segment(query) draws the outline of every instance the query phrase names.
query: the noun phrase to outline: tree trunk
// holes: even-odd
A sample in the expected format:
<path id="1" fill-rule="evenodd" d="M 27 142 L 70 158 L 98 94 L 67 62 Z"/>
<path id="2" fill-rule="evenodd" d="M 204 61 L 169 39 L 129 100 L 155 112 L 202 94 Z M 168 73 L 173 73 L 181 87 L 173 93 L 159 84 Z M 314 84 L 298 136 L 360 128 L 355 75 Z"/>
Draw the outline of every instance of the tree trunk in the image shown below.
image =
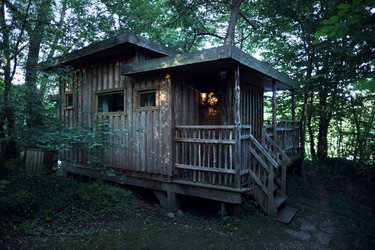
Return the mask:
<path id="1" fill-rule="evenodd" d="M 328 156 L 328 130 L 330 119 L 330 112 L 327 112 L 327 92 L 324 88 L 319 91 L 319 115 L 320 113 L 319 120 L 318 138 L 317 153 L 317 158 L 320 160 L 325 160 Z M 333 105 L 333 103 L 330 104 Z M 323 82 L 322 85 L 324 84 Z"/>
<path id="2" fill-rule="evenodd" d="M 311 96 L 310 103 L 310 108 L 307 116 L 307 125 L 310 141 L 310 151 L 311 159 L 314 160 L 316 159 L 315 145 L 314 136 L 314 132 L 312 126 L 312 114 L 313 96 Z"/>
<path id="3" fill-rule="evenodd" d="M 2 103 L 3 107 L 0 113 L 0 129 L 1 157 L 0 174 L 5 173 L 4 166 L 4 161 L 7 159 L 13 159 L 18 157 L 18 149 L 16 141 L 14 140 L 15 134 L 15 121 L 13 108 L 10 104 L 10 98 L 12 86 L 12 80 L 13 76 L 10 63 L 11 59 L 11 52 L 9 40 L 9 30 L 10 28 L 7 24 L 5 18 L 5 4 L 2 0 L 0 3 L 0 24 L 2 37 L 2 41 L 1 45 L 3 52 L 4 64 L 3 62 L 2 68 L 4 76 L 4 90 L 2 98 Z"/>
<path id="4" fill-rule="evenodd" d="M 321 116 L 319 120 L 319 124 L 318 143 L 317 157 L 319 160 L 323 160 L 327 159 L 328 155 L 328 129 L 330 121 L 330 118 L 322 116 Z"/>
<path id="5" fill-rule="evenodd" d="M 232 6 L 231 11 L 230 18 L 226 34 L 224 41 L 224 45 L 233 45 L 234 43 L 235 32 L 235 28 L 240 11 L 240 6 L 243 0 L 232 0 L 231 5 Z"/>
<path id="6" fill-rule="evenodd" d="M 27 125 L 30 127 L 35 126 L 42 125 L 43 119 L 42 121 L 43 107 L 42 100 L 43 96 L 40 96 L 39 92 L 37 88 L 38 66 L 38 62 L 40 51 L 41 44 L 43 40 L 46 25 L 48 24 L 51 7 L 51 0 L 43 2 L 43 5 L 39 6 L 37 16 L 37 21 L 33 29 L 29 29 L 29 43 L 27 59 L 26 64 L 25 82 L 27 98 L 26 99 L 26 105 L 28 114 Z"/>

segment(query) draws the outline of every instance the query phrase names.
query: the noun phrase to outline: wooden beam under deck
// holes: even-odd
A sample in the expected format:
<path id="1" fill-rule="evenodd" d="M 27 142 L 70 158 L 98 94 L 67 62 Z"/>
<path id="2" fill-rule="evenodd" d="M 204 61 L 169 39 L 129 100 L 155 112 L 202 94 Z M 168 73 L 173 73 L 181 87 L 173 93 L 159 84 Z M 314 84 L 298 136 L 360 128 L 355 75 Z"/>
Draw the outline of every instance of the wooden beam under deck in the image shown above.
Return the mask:
<path id="1" fill-rule="evenodd" d="M 146 179 L 124 175 L 109 176 L 97 170 L 78 165 L 73 163 L 63 162 L 63 171 L 67 172 L 99 179 L 113 182 L 155 190 L 167 192 L 172 192 L 178 194 L 202 198 L 224 202 L 235 204 L 241 204 L 243 194 L 249 194 L 252 189 L 244 188 L 237 189 L 229 187 L 185 181 L 179 180 L 165 181 Z"/>

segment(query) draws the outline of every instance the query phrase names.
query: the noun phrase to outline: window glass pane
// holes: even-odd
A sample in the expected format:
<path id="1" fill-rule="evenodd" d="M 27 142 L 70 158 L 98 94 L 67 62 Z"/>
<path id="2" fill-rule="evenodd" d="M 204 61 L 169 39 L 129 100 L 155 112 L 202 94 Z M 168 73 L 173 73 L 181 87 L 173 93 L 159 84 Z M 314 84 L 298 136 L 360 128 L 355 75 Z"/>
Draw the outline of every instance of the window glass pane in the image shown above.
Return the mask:
<path id="1" fill-rule="evenodd" d="M 73 105 L 73 95 L 71 94 L 67 94 L 66 97 L 66 107 L 72 107 Z"/>
<path id="2" fill-rule="evenodd" d="M 124 94 L 122 93 L 115 93 L 113 94 L 107 94 L 99 95 L 98 98 L 98 112 L 115 112 L 124 111 Z"/>
<path id="3" fill-rule="evenodd" d="M 141 93 L 139 94 L 140 102 L 140 107 L 155 107 L 156 105 L 156 93 L 154 90 L 153 92 L 149 92 Z"/>

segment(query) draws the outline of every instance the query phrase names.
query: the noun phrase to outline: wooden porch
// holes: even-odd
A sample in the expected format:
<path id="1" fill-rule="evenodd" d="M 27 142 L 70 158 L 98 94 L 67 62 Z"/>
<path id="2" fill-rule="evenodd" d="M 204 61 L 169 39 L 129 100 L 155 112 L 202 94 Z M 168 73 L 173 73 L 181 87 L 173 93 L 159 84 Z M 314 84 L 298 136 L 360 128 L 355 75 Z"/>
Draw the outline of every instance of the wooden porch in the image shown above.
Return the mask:
<path id="1" fill-rule="evenodd" d="M 271 132 L 275 131 L 272 126 L 264 126 L 262 141 L 258 141 L 252 134 L 252 129 L 250 125 L 242 125 L 238 127 L 234 125 L 176 125 L 174 138 L 175 146 L 174 152 L 175 166 L 174 179 L 194 183 L 206 184 L 211 187 L 216 186 L 245 190 L 250 190 L 250 193 L 264 209 L 270 209 L 277 208 L 279 202 L 285 200 L 286 173 L 287 168 L 295 159 L 300 158 L 300 139 L 299 135 L 300 127 L 298 121 L 277 120 L 276 136 Z"/>

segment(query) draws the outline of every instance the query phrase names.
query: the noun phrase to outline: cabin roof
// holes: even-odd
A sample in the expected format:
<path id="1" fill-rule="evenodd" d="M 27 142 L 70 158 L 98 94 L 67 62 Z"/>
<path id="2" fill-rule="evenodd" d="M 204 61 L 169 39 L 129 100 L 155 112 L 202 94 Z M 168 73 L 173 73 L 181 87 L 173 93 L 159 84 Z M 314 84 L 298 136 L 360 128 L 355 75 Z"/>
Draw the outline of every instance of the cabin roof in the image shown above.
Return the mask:
<path id="1" fill-rule="evenodd" d="M 184 73 L 190 77 L 194 77 L 201 80 L 202 82 L 208 80 L 213 71 L 215 72 L 232 69 L 239 64 L 241 77 L 244 81 L 271 91 L 272 86 L 272 79 L 276 80 L 278 90 L 288 90 L 293 88 L 291 85 L 292 81 L 289 76 L 273 68 L 268 64 L 260 61 L 250 55 L 231 45 L 227 45 L 188 53 L 178 54 L 166 57 L 149 60 L 145 62 L 124 65 L 121 74 L 129 76 L 139 76 L 157 72 L 170 73 Z"/>
<path id="2" fill-rule="evenodd" d="M 65 55 L 55 58 L 53 64 L 56 65 L 70 65 L 72 66 L 81 65 L 92 62 L 92 60 L 98 59 L 102 60 L 103 59 L 110 58 L 114 56 L 122 55 L 128 53 L 134 53 L 136 50 L 145 52 L 158 57 L 172 55 L 176 54 L 176 51 L 172 49 L 162 45 L 152 42 L 145 38 L 129 33 L 123 33 L 123 34 L 101 41 L 94 43 L 80 49 L 71 52 Z"/>

